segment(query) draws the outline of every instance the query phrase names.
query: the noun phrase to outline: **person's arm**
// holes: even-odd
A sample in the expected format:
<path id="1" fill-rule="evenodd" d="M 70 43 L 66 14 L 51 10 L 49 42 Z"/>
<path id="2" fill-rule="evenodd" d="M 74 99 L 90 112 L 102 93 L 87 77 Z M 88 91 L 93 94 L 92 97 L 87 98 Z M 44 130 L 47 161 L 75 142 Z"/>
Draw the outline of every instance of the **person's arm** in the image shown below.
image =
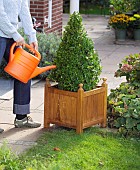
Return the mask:
<path id="1" fill-rule="evenodd" d="M 27 0 L 23 0 L 22 2 L 21 9 L 19 16 L 21 20 L 22 24 L 22 25 L 24 29 L 25 34 L 28 36 L 30 45 L 34 48 L 37 49 L 38 47 L 36 35 L 36 31 L 33 27 L 33 25 L 32 21 L 31 16 L 28 5 L 28 1 Z"/>
<path id="2" fill-rule="evenodd" d="M 16 29 L 10 22 L 8 17 L 7 16 L 6 11 L 5 13 L 3 2 L 5 0 L 0 0 L 0 30 L 5 34 L 8 36 L 12 37 L 15 41 L 18 41 L 22 39 L 22 36 L 18 33 Z M 8 3 L 7 5 L 9 5 Z"/>

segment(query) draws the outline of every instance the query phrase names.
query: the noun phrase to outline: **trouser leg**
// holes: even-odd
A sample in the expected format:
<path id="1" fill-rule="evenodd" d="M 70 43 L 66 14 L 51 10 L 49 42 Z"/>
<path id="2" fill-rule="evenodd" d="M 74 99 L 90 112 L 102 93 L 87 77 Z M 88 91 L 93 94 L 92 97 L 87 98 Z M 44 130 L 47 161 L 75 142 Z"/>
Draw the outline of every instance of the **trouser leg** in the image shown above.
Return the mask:
<path id="1" fill-rule="evenodd" d="M 29 80 L 26 84 L 19 81 L 15 79 L 14 84 L 14 100 L 13 113 L 16 114 L 22 114 L 20 115 L 29 114 L 30 112 L 30 94 L 31 80 Z"/>
<path id="2" fill-rule="evenodd" d="M 0 38 L 0 65 L 2 60 L 2 59 L 4 55 L 6 48 L 6 39 L 1 37 Z"/>
<path id="3" fill-rule="evenodd" d="M 14 80 L 14 94 L 13 94 L 14 96 L 13 111 L 14 114 L 18 114 L 25 115 L 30 113 L 30 94 L 31 80 L 29 80 L 26 84 L 19 81 L 15 79 Z M 14 41 L 12 40 L 14 39 L 6 39 L 6 45 L 4 53 L 4 57 L 7 62 L 9 61 L 10 48 Z"/>

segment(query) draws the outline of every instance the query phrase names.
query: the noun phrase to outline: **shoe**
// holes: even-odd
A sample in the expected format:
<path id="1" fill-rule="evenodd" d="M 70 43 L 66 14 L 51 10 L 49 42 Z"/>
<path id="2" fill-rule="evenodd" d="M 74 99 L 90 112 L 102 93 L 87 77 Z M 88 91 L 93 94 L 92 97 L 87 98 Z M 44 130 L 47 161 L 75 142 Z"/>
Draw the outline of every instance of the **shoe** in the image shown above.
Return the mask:
<path id="1" fill-rule="evenodd" d="M 4 130 L 5 129 L 0 128 L 0 132 L 1 134 Z"/>
<path id="2" fill-rule="evenodd" d="M 14 124 L 16 128 L 21 128 L 25 127 L 30 128 L 37 128 L 41 126 L 41 124 L 33 121 L 31 117 L 29 116 L 27 117 L 23 118 L 25 119 L 19 120 L 15 118 Z"/>

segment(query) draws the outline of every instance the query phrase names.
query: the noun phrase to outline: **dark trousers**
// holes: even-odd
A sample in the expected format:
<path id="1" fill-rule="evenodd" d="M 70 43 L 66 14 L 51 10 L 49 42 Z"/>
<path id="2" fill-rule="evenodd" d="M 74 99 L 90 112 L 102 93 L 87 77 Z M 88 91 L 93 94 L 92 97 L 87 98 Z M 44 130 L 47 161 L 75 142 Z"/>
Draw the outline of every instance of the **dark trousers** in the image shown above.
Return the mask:
<path id="1" fill-rule="evenodd" d="M 29 114 L 30 112 L 30 94 L 31 84 L 31 80 L 29 80 L 26 84 L 21 82 L 18 80 L 14 79 L 14 91 L 13 98 L 14 96 L 13 107 L 13 113 L 16 114 L 22 114 L 20 115 Z M 15 40 L 11 39 L 0 37 L 0 63 L 1 63 L 3 56 L 6 61 L 8 64 L 9 58 L 10 49 L 11 45 L 15 42 L 13 41 Z"/>

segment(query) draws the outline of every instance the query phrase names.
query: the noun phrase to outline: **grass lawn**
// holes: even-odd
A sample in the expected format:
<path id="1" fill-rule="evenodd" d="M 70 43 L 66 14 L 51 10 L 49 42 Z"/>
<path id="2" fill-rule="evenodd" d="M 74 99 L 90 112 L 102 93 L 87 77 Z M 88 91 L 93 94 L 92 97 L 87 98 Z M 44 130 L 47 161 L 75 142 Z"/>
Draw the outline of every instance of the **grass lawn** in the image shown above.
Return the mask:
<path id="1" fill-rule="evenodd" d="M 102 15 L 109 15 L 110 13 L 109 14 L 109 9 L 107 7 L 105 8 L 94 7 L 92 8 L 86 9 L 82 8 L 81 7 L 79 12 L 82 14 L 89 14 Z"/>
<path id="2" fill-rule="evenodd" d="M 97 128 L 89 128 L 85 130 L 83 134 L 77 135 L 74 130 L 70 130 L 59 128 L 50 130 L 45 132 L 39 140 L 38 139 L 37 145 L 32 148 L 25 153 L 19 156 L 13 155 L 4 145 L 0 150 L 0 170 L 5 167 L 6 170 L 140 170 L 140 139 L 128 138 L 127 139 L 115 133 L 108 132 L 107 129 L 102 129 L 95 127 Z"/>
<path id="3" fill-rule="evenodd" d="M 83 6 L 80 6 L 79 11 L 81 14 L 88 14 L 103 15 L 110 15 L 109 8 L 108 7 L 102 8 L 98 6 L 90 6 L 87 8 Z M 64 8 L 64 13 L 69 13 L 70 11 L 70 6 L 68 6 Z"/>

